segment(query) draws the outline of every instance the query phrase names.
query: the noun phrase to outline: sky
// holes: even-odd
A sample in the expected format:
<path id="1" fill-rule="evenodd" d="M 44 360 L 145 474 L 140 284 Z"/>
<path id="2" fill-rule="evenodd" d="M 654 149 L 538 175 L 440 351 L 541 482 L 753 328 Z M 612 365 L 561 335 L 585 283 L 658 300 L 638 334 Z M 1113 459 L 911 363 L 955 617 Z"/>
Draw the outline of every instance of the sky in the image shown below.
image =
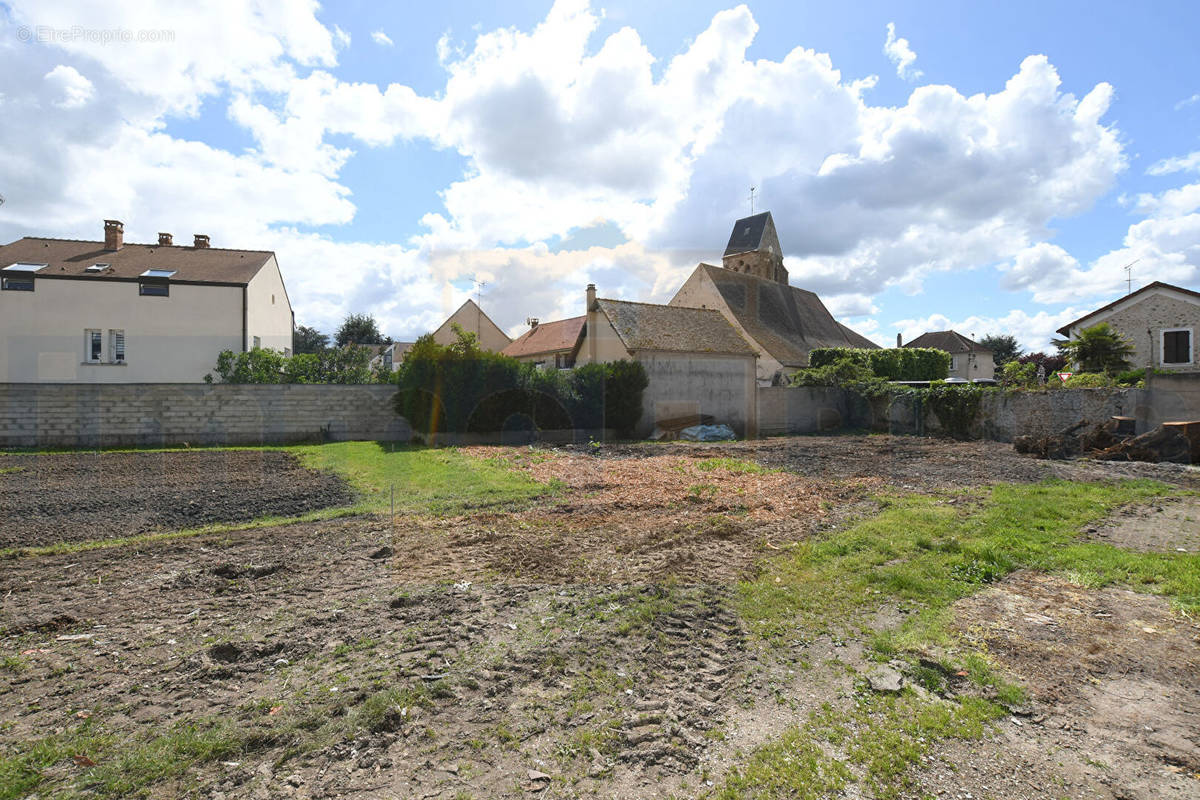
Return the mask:
<path id="1" fill-rule="evenodd" d="M 0 243 L 28 235 L 102 240 L 102 219 L 122 219 L 127 242 L 153 242 L 161 230 L 183 243 L 205 232 L 215 247 L 276 251 L 298 323 L 332 333 L 347 313 L 371 313 L 385 334 L 405 341 L 432 330 L 470 296 L 512 336 L 532 317 L 549 320 L 582 314 L 586 283 L 612 298 L 666 303 L 700 261 L 718 263 L 734 221 L 754 209 L 772 211 L 793 285 L 816 291 L 839 320 L 881 344 L 951 327 L 966 335 L 1011 334 L 1027 349 L 1045 349 L 1058 327 L 1126 293 L 1128 263 L 1134 289 L 1156 280 L 1200 290 L 1200 5 L 1193 2 L 866 2 L 612 2 L 507 0 L 502 3 L 318 3 L 307 0 L 94 3 L 81 0 L 0 0 Z"/>

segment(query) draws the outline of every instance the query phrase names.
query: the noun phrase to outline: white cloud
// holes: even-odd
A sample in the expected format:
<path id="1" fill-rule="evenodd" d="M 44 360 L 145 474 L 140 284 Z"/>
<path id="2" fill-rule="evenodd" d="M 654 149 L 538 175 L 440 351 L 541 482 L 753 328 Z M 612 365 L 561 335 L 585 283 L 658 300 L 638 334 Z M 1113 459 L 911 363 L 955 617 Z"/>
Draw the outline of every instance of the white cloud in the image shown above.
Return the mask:
<path id="1" fill-rule="evenodd" d="M 58 107 L 66 109 L 78 108 L 87 104 L 94 95 L 95 91 L 93 83 L 73 67 L 60 64 L 45 75 L 44 79 L 59 95 L 59 99 L 54 102 Z"/>
<path id="2" fill-rule="evenodd" d="M 100 12 L 81 2 L 52 8 L 17 0 L 11 24 L 174 30 L 170 45 L 73 42 L 15 50 L 16 34 L 0 29 L 0 60 L 12 68 L 0 74 L 0 138 L 22 157 L 0 161 L 8 202 L 0 234 L 46 233 L 94 238 L 100 218 L 125 218 L 133 239 L 162 230 L 207 232 L 227 246 L 277 247 L 300 321 L 329 327 L 347 310 L 376 311 L 392 335 L 406 335 L 466 296 L 448 282 L 491 273 L 489 290 L 499 323 L 516 326 L 528 315 L 575 314 L 579 288 L 594 278 L 612 295 L 665 300 L 700 259 L 716 257 L 752 183 L 776 218 L 795 283 L 824 293 L 843 316 L 877 313 L 871 299 L 890 285 L 916 291 L 927 274 L 1008 261 L 1045 238 L 1050 220 L 1082 212 L 1108 190 L 1125 162 L 1118 131 L 1102 122 L 1112 89 L 1101 83 L 1080 99 L 1062 90 L 1058 73 L 1045 57 L 1030 57 L 1002 88 L 968 97 L 948 86 L 918 87 L 900 107 L 871 106 L 864 96 L 875 77 L 844 78 L 829 56 L 799 46 L 777 61 L 746 58 L 759 27 L 745 5 L 720 12 L 682 51 L 660 64 L 631 27 L 594 41 L 600 18 L 584 0 L 560 0 L 535 29 L 483 31 L 469 43 L 439 42 L 446 83 L 426 96 L 403 84 L 350 83 L 337 77 L 337 53 L 349 40 L 337 26 L 322 23 L 314 0 L 261 0 L 248 7 L 226 0 L 216 10 L 161 6 Z M 356 147 L 383 147 L 406 140 L 459 152 L 469 166 L 440 195 L 446 210 L 424 216 L 425 234 L 402 244 L 335 243 L 297 228 L 352 221 L 355 207 L 339 175 Z M 254 136 L 254 148 L 236 153 L 162 133 L 166 115 L 193 112 L 209 96 L 226 105 L 229 120 Z M 31 125 L 12 122 L 49 96 L 40 79 L 59 65 L 87 74 L 105 103 L 92 103 L 85 127 L 63 109 L 51 108 Z M 623 246 L 553 253 L 542 242 L 592 224 L 599 217 L 633 241 Z M 1165 194 L 1145 202 L 1175 208 L 1189 201 Z M 330 294 L 329 285 L 357 287 L 346 296 Z"/>
<path id="3" fill-rule="evenodd" d="M 372 40 L 378 45 L 390 47 L 394 45 L 393 40 L 382 30 L 372 31 L 370 35 Z"/>
<path id="4" fill-rule="evenodd" d="M 883 50 L 889 59 L 895 64 L 898 76 L 906 80 L 916 80 L 923 76 L 923 71 L 912 67 L 917 57 L 906 38 L 897 38 L 895 34 L 895 25 L 892 21 L 887 26 L 887 34 Z"/>
<path id="5" fill-rule="evenodd" d="M 1186 107 L 1199 103 L 1200 103 L 1200 93 L 1196 93 L 1189 97 L 1178 102 L 1174 106 L 1174 110 L 1179 111 Z"/>
<path id="6" fill-rule="evenodd" d="M 1149 167 L 1146 171 L 1147 175 L 1160 176 L 1185 171 L 1193 171 L 1200 172 L 1200 151 L 1195 151 L 1185 156 L 1162 159 Z"/>

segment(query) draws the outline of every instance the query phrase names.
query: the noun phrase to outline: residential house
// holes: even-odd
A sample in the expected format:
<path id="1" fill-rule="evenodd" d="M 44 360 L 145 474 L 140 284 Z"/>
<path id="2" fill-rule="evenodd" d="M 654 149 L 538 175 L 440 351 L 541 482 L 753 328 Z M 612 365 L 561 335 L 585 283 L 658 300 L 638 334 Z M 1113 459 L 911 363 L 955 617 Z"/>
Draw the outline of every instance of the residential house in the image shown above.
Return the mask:
<path id="1" fill-rule="evenodd" d="M 718 310 L 752 346 L 757 354 L 757 379 L 760 384 L 781 383 L 788 374 L 808 365 L 809 354 L 813 349 L 831 347 L 878 348 L 876 344 L 836 321 L 815 293 L 791 285 L 770 211 L 736 221 L 719 267 L 705 263 L 699 264 L 670 302 L 671 306 Z"/>
<path id="2" fill-rule="evenodd" d="M 651 382 L 643 397 L 644 411 L 637 434 L 644 437 L 653 429 L 656 421 L 705 414 L 730 425 L 739 435 L 749 437 L 757 435 L 755 350 L 717 310 L 622 301 L 596 297 L 595 285 L 588 284 L 586 295 L 586 320 L 577 351 L 576 364 L 603 363 L 626 359 L 641 362 Z"/>
<path id="3" fill-rule="evenodd" d="M 512 341 L 482 310 L 473 300 L 469 299 L 449 317 L 433 334 L 435 342 L 444 346 L 452 345 L 457 338 L 453 328 L 454 323 L 460 325 L 464 331 L 477 334 L 480 349 L 493 352 L 499 352 L 509 345 Z"/>
<path id="4" fill-rule="evenodd" d="M 524 362 L 529 362 L 545 368 L 566 369 L 574 366 L 578 349 L 583 339 L 586 317 L 587 315 L 543 323 L 536 319 L 529 320 L 531 328 L 502 350 L 502 354 Z"/>
<path id="5" fill-rule="evenodd" d="M 27 237 L 0 247 L 0 382 L 79 382 L 84 383 L 199 382 L 213 370 L 221 350 L 245 351 L 257 346 L 292 352 L 294 315 L 279 267 L 273 252 L 214 248 L 206 235 L 196 234 L 191 245 L 175 245 L 170 233 L 160 233 L 156 244 L 125 243 L 123 223 L 106 219 L 103 242 Z"/>
<path id="6" fill-rule="evenodd" d="M 989 380 L 995 377 L 995 366 L 992 352 L 978 343 L 952 330 L 947 331 L 927 332 L 906 344 L 901 345 L 901 337 L 897 335 L 897 345 L 905 347 L 938 349 L 951 354 L 951 363 L 948 377 L 969 380 Z"/>
<path id="7" fill-rule="evenodd" d="M 1077 338 L 1080 331 L 1105 321 L 1132 344 L 1135 352 L 1131 360 L 1136 368 L 1145 367 L 1183 371 L 1198 370 L 1194 336 L 1200 327 L 1200 292 L 1156 281 L 1063 326 L 1057 332 L 1067 338 Z"/>
<path id="8" fill-rule="evenodd" d="M 406 353 L 413 346 L 414 342 L 393 342 L 388 344 L 380 345 L 374 347 L 375 352 L 368 364 L 372 370 L 384 367 L 393 372 L 399 368 Z"/>

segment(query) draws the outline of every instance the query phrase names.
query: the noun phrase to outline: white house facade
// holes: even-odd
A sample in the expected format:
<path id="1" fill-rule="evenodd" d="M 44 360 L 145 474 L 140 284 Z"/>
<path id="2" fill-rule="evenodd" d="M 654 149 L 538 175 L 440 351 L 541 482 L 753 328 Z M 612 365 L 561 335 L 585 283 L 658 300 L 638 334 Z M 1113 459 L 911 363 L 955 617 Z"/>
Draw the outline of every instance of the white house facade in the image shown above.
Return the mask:
<path id="1" fill-rule="evenodd" d="M 293 312 L 276 258 L 272 252 L 210 248 L 207 236 L 197 235 L 192 246 L 174 246 L 170 234 L 160 234 L 158 245 L 124 244 L 122 223 L 105 221 L 105 242 L 26 237 L 0 248 L 0 382 L 158 383 L 199 382 L 212 371 L 221 350 L 245 351 L 257 346 L 292 352 Z"/>

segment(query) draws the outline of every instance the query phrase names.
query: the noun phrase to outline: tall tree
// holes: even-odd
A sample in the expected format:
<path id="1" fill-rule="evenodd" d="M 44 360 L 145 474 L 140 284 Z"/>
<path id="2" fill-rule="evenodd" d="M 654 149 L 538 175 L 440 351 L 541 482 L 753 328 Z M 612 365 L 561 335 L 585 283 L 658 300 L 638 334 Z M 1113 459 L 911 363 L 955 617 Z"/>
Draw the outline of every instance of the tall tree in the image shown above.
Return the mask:
<path id="1" fill-rule="evenodd" d="M 338 347 L 343 347 L 348 344 L 367 345 L 384 344 L 388 341 L 381 333 L 372 315 L 351 313 L 345 318 L 335 335 L 335 342 Z"/>
<path id="2" fill-rule="evenodd" d="M 1107 323 L 1100 323 L 1080 331 L 1076 338 L 1068 340 L 1056 340 L 1054 343 L 1061 353 L 1082 372 L 1103 372 L 1111 374 L 1129 369 L 1131 364 L 1130 360 L 1135 348 Z"/>
<path id="3" fill-rule="evenodd" d="M 311 354 L 320 352 L 329 346 L 329 337 L 314 328 L 301 325 L 296 328 L 294 340 L 296 354 Z"/>
<path id="4" fill-rule="evenodd" d="M 996 367 L 1000 367 L 1009 362 L 1018 359 L 1022 354 L 1022 349 L 1013 335 L 996 334 L 983 337 L 980 341 L 980 345 L 992 352 L 994 362 Z"/>

